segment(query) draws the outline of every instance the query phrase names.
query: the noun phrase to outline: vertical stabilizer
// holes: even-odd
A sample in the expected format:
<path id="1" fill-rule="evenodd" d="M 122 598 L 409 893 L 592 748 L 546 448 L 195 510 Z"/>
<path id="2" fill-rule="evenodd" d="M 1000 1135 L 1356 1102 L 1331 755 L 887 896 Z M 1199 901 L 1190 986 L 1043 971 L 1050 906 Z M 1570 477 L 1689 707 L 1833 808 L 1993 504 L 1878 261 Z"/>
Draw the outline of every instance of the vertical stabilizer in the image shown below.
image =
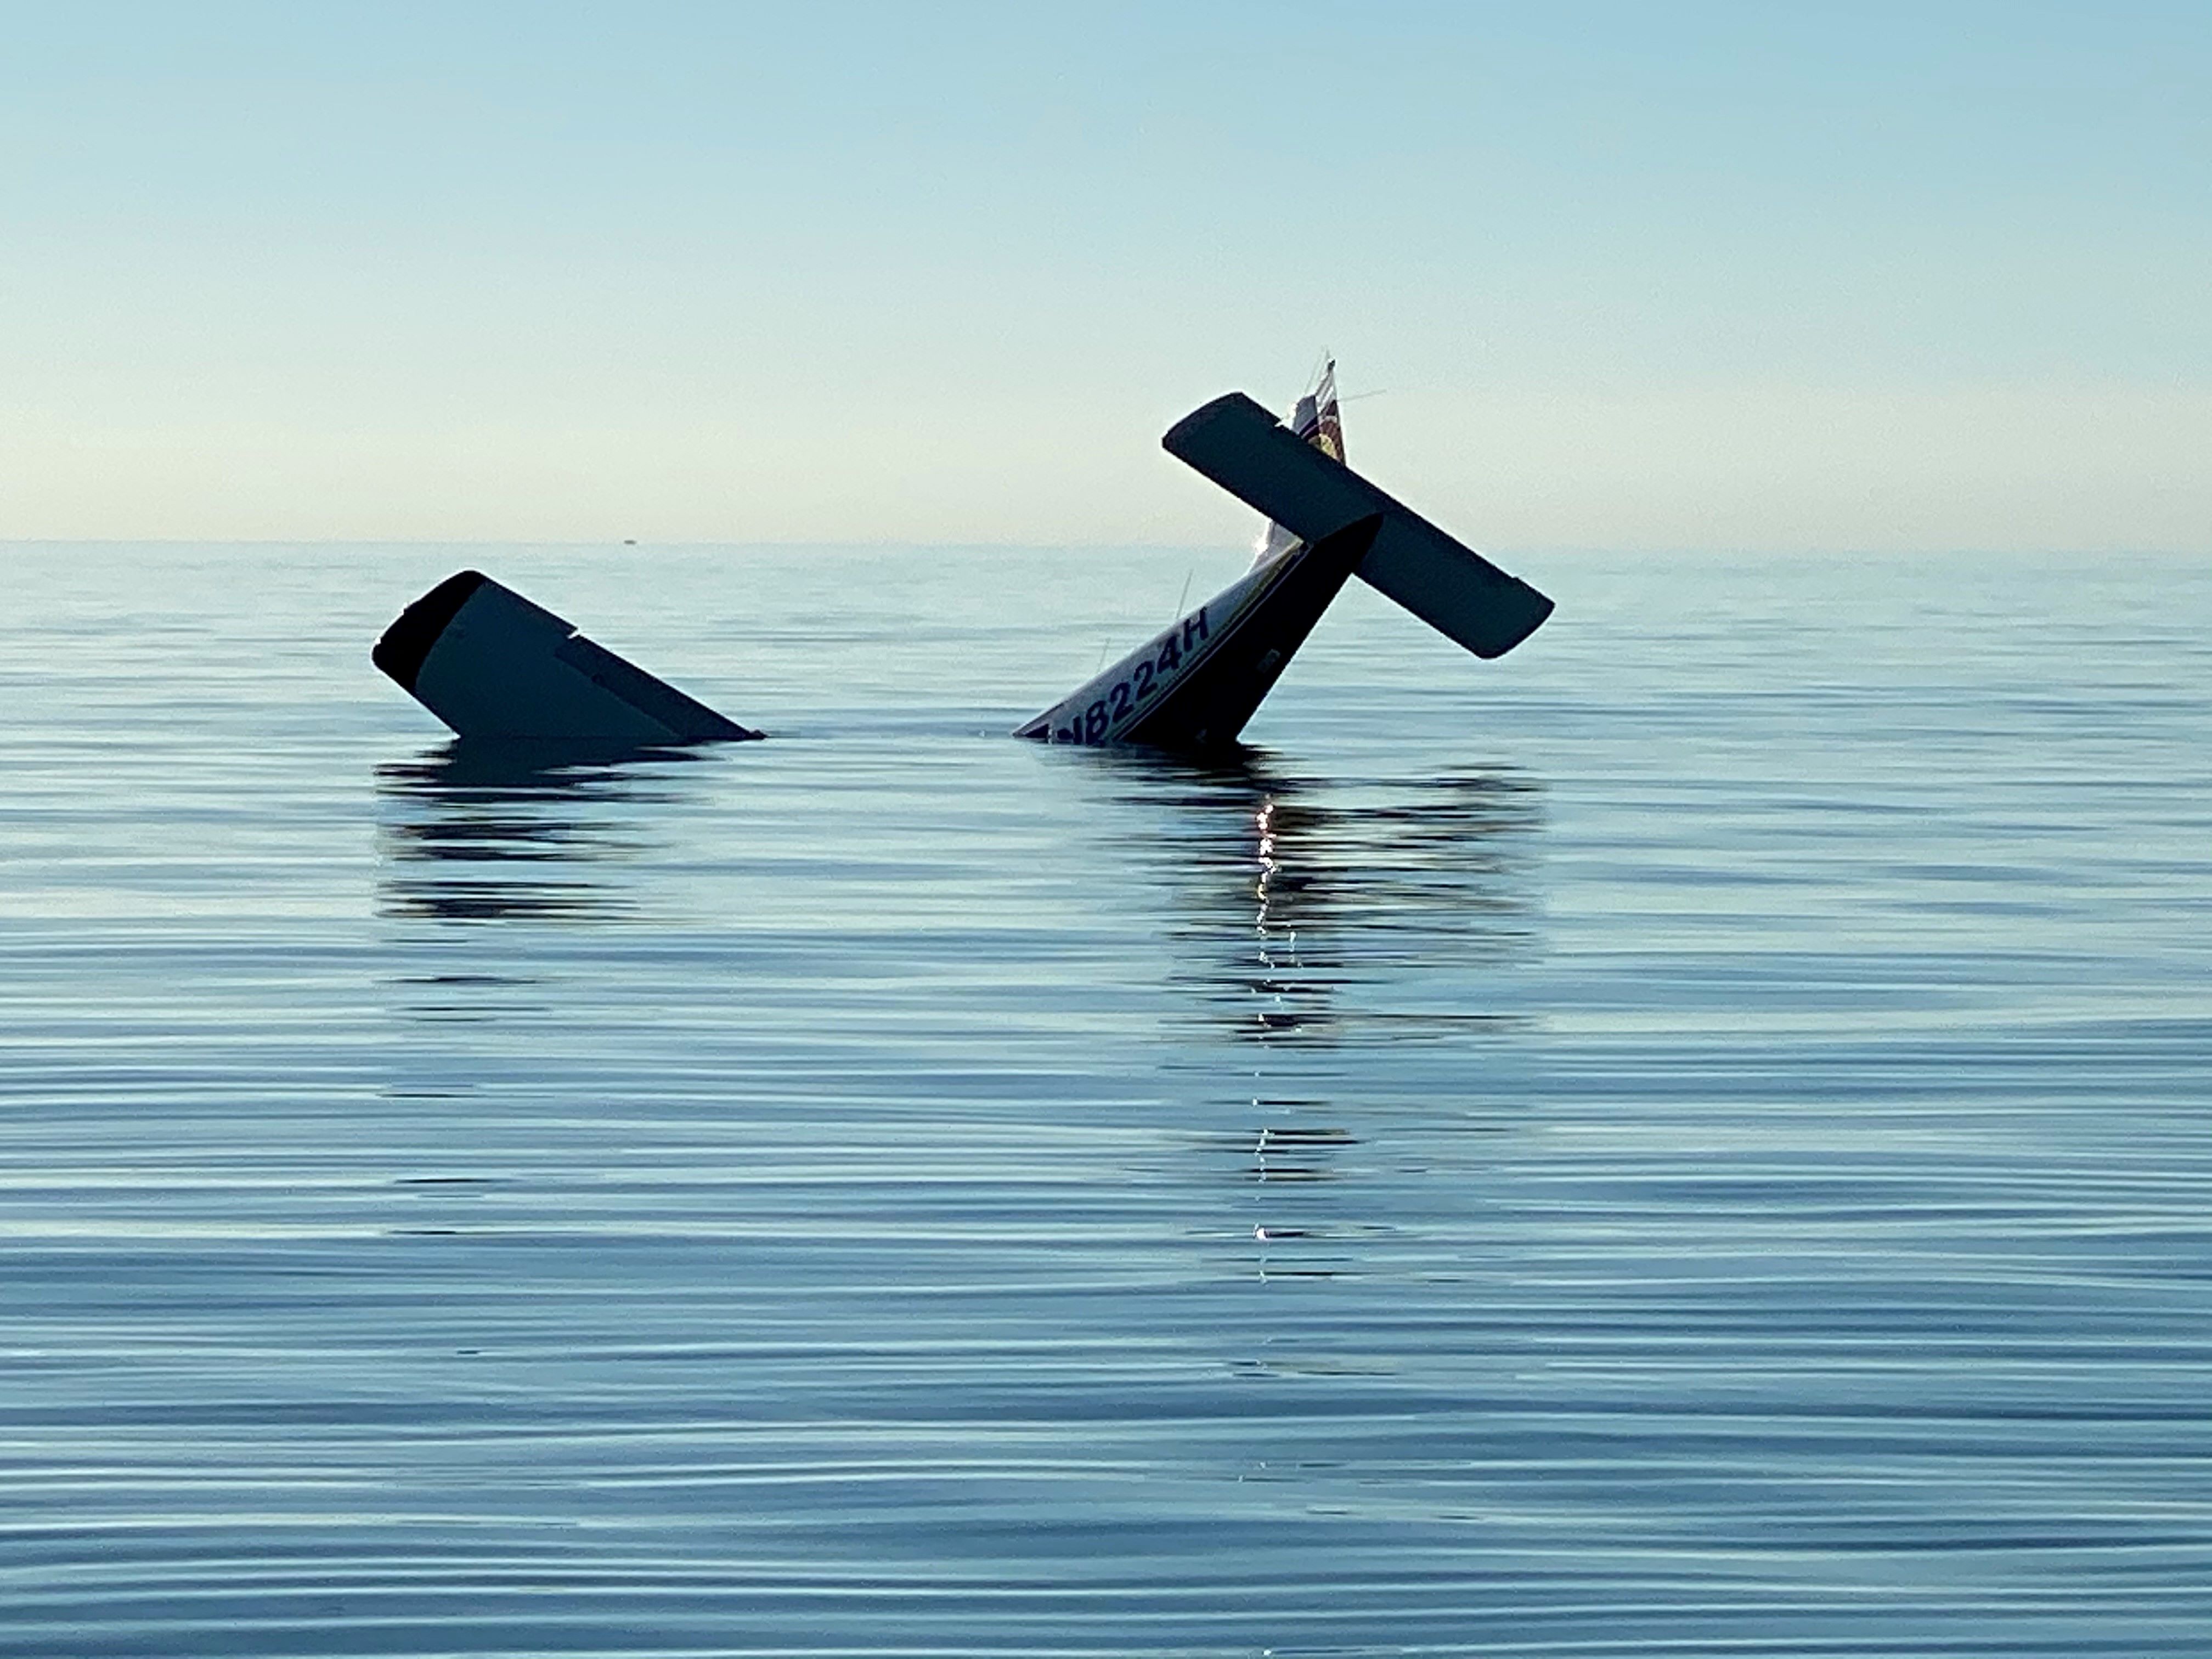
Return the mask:
<path id="1" fill-rule="evenodd" d="M 1333 358 L 1328 358 L 1314 390 L 1298 398 L 1288 425 L 1295 436 L 1340 463 L 1346 459 Z M 1302 538 L 1271 519 L 1263 529 L 1253 563 L 1256 566 L 1279 556 L 1298 544 Z"/>

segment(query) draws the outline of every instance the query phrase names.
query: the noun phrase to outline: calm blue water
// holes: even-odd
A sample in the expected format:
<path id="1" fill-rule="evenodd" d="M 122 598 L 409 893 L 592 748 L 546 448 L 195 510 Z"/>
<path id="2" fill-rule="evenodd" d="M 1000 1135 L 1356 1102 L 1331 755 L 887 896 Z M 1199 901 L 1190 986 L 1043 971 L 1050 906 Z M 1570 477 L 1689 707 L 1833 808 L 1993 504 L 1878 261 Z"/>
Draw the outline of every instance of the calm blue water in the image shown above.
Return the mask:
<path id="1" fill-rule="evenodd" d="M 1481 665 L 1364 591 L 1351 592 L 1251 728 L 1251 765 L 1225 772 L 1021 744 L 999 736 L 1240 565 L 1235 553 L 12 546 L 0 557 L 0 1654 L 246 1655 L 2203 1655 L 2212 1642 L 2212 561 L 1517 559 L 1560 612 L 1522 653 Z M 462 564 L 480 564 L 775 741 L 625 764 L 532 770 L 477 763 L 368 666 L 367 646 L 404 601 Z"/>

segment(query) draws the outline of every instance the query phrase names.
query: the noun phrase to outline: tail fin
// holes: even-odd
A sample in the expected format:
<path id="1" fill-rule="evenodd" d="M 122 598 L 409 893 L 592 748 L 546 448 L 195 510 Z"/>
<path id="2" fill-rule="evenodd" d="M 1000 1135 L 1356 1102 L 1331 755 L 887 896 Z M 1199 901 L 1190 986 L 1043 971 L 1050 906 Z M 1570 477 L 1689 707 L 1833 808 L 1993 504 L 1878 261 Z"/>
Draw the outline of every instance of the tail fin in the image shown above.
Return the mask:
<path id="1" fill-rule="evenodd" d="M 1338 395 L 1334 380 L 1334 357 L 1327 358 L 1314 391 L 1298 398 L 1288 425 L 1296 436 L 1340 463 L 1346 459 Z M 1254 560 L 1255 567 L 1276 558 L 1300 543 L 1302 538 L 1270 519 L 1262 530 Z"/>

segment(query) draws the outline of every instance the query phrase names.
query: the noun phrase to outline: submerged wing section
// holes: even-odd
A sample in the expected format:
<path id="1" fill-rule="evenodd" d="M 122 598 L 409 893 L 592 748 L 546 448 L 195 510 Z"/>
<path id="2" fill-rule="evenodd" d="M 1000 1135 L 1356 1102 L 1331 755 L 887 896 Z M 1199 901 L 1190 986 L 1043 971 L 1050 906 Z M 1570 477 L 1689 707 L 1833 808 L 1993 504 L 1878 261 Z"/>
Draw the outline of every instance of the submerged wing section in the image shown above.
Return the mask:
<path id="1" fill-rule="evenodd" d="M 379 640 L 371 654 L 374 664 L 461 737 L 645 745 L 760 737 L 580 635 L 571 623 L 472 569 L 452 576 L 409 606 Z"/>
<path id="2" fill-rule="evenodd" d="M 1229 748 L 1370 548 L 1382 520 L 1373 514 L 1256 568 L 1015 732 L 1017 736 L 1059 743 L 1146 745 L 1195 753 Z"/>
<path id="3" fill-rule="evenodd" d="M 1521 642 L 1550 615 L 1553 603 L 1539 591 L 1500 569 L 1316 447 L 1299 438 L 1249 397 L 1231 392 L 1205 405 L 1170 429 L 1162 441 L 1167 451 L 1300 538 L 1312 543 L 1369 515 L 1382 520 L 1357 574 L 1401 605 L 1480 657 L 1495 659 Z"/>

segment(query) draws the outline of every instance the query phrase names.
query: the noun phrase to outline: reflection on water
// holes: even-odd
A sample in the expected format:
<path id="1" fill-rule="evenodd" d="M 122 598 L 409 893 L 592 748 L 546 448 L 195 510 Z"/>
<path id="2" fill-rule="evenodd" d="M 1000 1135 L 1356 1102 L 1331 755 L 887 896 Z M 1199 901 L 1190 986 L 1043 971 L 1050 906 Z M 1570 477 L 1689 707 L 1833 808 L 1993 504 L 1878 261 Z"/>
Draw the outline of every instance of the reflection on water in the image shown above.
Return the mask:
<path id="1" fill-rule="evenodd" d="M 1297 775 L 1265 751 L 1246 749 L 1232 763 L 1208 767 L 1103 752 L 1116 805 L 1152 808 L 1146 830 L 1160 838 L 1156 867 L 1169 890 L 1167 928 L 1177 981 L 1189 985 L 1224 1028 L 1251 1041 L 1343 1041 L 1345 1022 L 1354 1019 L 1394 1042 L 1448 1039 L 1519 1018 L 1502 1010 L 1462 1004 L 1468 966 L 1525 957 L 1534 939 L 1534 848 L 1541 825 L 1540 790 L 1528 777 L 1500 770 L 1421 777 L 1319 778 Z M 1455 972 L 1443 998 L 1423 999 L 1423 964 Z"/>
<path id="2" fill-rule="evenodd" d="M 1143 903 L 1164 945 L 1163 986 L 1175 1008 L 1164 1070 L 1194 1122 L 1188 1145 L 1220 1188 L 1243 1274 L 1286 1283 L 1367 1278 L 1411 1242 L 1428 1186 L 1445 1208 L 1466 1176 L 1493 1161 L 1495 1132 L 1522 1114 L 1499 1098 L 1492 1074 L 1499 1042 L 1530 1032 L 1524 974 L 1540 929 L 1536 878 L 1544 828 L 1542 789 L 1527 775 L 1500 769 L 1343 776 L 1294 769 L 1273 754 L 1248 748 L 1231 764 L 1201 766 L 1144 755 L 1096 750 L 1076 762 L 1099 787 L 1092 816 L 1133 847 L 1126 903 Z M 1268 1333 L 1269 1365 L 1304 1365 L 1315 1358 L 1290 1328 Z"/>
<path id="3" fill-rule="evenodd" d="M 698 759 L 694 752 L 679 749 L 586 750 L 570 745 L 454 740 L 420 758 L 378 767 L 380 911 L 385 915 L 469 921 L 520 919 L 568 921 L 617 915 L 635 907 L 632 892 L 606 879 L 601 866 L 635 858 L 652 844 L 644 829 L 651 816 L 632 809 L 665 805 L 682 798 L 668 780 L 669 768 Z"/>
<path id="4" fill-rule="evenodd" d="M 1292 1124 L 1274 1124 L 1261 1128 L 1252 1151 L 1249 1170 L 1254 1179 L 1263 1182 L 1316 1181 L 1332 1178 L 1336 1171 L 1328 1160 L 1328 1153 L 1353 1144 L 1356 1139 L 1344 1128 L 1307 1127 Z"/>

